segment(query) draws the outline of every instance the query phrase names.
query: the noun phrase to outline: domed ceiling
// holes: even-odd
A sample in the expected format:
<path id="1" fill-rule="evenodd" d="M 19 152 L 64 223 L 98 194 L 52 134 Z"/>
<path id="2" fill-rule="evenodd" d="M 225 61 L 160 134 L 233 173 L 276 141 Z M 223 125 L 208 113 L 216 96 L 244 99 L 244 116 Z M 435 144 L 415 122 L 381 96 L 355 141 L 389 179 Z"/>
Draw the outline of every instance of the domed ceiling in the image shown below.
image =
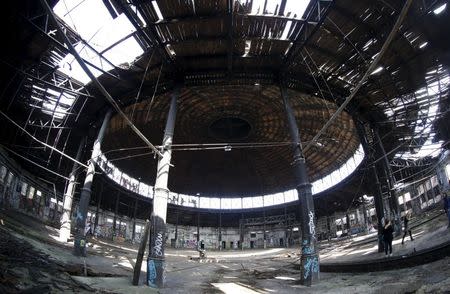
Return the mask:
<path id="1" fill-rule="evenodd" d="M 292 148 L 288 132 L 284 107 L 278 86 L 249 86 L 237 85 L 215 86 L 182 87 L 178 101 L 178 109 L 175 130 L 172 163 L 169 178 L 169 189 L 173 192 L 206 196 L 248 196 L 279 192 L 294 188 L 296 184 L 292 172 Z M 107 158 L 124 172 L 133 177 L 149 184 L 154 185 L 157 160 L 141 142 L 117 114 L 112 119 L 102 148 Z M 359 144 L 352 117 L 344 111 L 316 144 L 305 153 L 310 181 L 314 181 L 330 173 L 351 157 Z M 302 142 L 310 141 L 336 110 L 335 104 L 328 101 L 292 90 L 287 90 L 297 119 Z M 129 106 L 124 111 L 155 146 L 161 144 L 170 100 L 170 92 Z"/>

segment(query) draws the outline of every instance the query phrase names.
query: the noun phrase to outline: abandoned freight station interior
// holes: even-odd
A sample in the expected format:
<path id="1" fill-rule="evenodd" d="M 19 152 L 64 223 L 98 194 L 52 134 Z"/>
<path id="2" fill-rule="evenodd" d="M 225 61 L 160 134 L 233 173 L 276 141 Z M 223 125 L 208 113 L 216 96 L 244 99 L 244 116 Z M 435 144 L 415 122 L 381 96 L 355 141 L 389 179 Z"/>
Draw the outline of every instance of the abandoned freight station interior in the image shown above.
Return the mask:
<path id="1" fill-rule="evenodd" d="M 450 293 L 450 2 L 446 0 L 46 0 L 9 1 L 2 11 L 4 37 L 0 66 L 0 293 L 231 293 L 260 294 L 283 293 Z"/>

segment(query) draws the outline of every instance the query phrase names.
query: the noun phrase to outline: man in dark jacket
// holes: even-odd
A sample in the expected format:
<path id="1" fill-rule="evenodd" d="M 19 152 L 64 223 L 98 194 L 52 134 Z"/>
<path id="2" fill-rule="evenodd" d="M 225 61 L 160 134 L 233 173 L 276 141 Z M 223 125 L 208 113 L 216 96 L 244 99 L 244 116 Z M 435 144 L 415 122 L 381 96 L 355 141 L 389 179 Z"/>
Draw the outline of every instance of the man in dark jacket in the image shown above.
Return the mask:
<path id="1" fill-rule="evenodd" d="M 408 232 L 411 240 L 411 241 L 415 240 L 413 239 L 411 229 L 409 227 L 409 223 L 408 225 L 411 215 L 411 214 L 409 211 L 404 217 L 404 234 L 402 240 L 402 244 L 404 244 L 404 238 L 407 236 Z"/>
<path id="2" fill-rule="evenodd" d="M 384 244 L 385 254 L 388 255 L 388 249 L 389 251 L 389 256 L 393 255 L 392 254 L 392 248 L 393 234 L 394 230 L 392 224 L 390 220 L 386 220 L 386 223 L 383 229 L 383 236 Z"/>
<path id="3" fill-rule="evenodd" d="M 448 228 L 450 228 L 450 199 L 445 192 L 444 195 L 443 199 L 444 205 L 444 210 L 447 216 L 448 220 Z"/>

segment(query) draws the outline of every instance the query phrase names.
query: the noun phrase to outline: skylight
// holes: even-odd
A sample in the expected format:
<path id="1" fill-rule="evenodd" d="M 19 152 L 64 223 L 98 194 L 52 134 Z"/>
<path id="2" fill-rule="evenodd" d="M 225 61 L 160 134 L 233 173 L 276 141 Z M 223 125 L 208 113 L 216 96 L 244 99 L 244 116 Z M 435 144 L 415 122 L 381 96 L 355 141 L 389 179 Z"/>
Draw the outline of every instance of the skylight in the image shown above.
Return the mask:
<path id="1" fill-rule="evenodd" d="M 282 0 L 274 0 L 270 1 L 264 0 L 253 0 L 251 9 L 250 14 L 255 15 L 278 15 Z M 285 5 L 284 16 L 298 18 L 301 19 L 307 7 L 311 0 L 287 0 Z M 249 0 L 239 0 L 241 4 L 246 4 Z M 266 5 L 266 7 L 263 6 Z"/>
<path id="2" fill-rule="evenodd" d="M 411 140 L 409 146 L 411 151 L 399 153 L 394 157 L 414 161 L 428 156 L 433 157 L 437 156 L 440 154 L 442 142 L 434 142 L 434 134 L 432 131 L 433 122 L 439 117 L 439 108 L 438 104 L 442 94 L 448 91 L 450 84 L 450 76 L 448 71 L 442 65 L 438 65 L 437 67 L 427 72 L 426 78 L 427 85 L 417 90 L 414 94 L 414 96 L 419 108 L 418 118 L 415 124 L 414 133 L 412 138 L 405 138 L 405 140 Z M 421 142 L 424 138 L 426 142 Z"/>
<path id="3" fill-rule="evenodd" d="M 76 46 L 76 50 L 83 58 L 105 71 L 113 70 L 113 65 L 117 66 L 134 61 L 135 58 L 144 52 L 134 38 L 125 38 L 136 30 L 135 29 L 124 14 L 120 14 L 117 18 L 113 18 L 101 0 L 91 0 L 87 1 L 75 0 L 62 0 L 57 3 L 54 8 L 54 12 L 69 26 L 80 35 L 81 38 L 96 50 L 91 49 L 85 44 L 79 42 Z M 90 80 L 72 56 L 69 53 L 60 64 L 60 71 L 77 80 L 87 84 Z M 96 77 L 103 73 L 90 67 Z M 123 41 L 109 49 L 109 47 L 124 38 Z M 97 53 L 105 51 L 102 56 Z"/>
<path id="4" fill-rule="evenodd" d="M 436 16 L 437 15 L 441 13 L 446 9 L 447 5 L 447 3 L 445 3 L 443 4 L 435 9 L 433 12 Z"/>

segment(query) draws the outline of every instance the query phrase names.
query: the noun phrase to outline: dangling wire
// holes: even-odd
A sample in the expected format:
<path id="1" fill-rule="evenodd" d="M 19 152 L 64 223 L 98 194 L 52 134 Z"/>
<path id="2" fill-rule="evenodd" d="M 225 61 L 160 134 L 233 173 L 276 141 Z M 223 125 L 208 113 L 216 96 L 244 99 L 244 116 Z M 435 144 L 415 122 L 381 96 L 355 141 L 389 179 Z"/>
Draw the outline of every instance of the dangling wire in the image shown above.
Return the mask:
<path id="1" fill-rule="evenodd" d="M 149 105 L 146 116 L 145 121 L 146 122 L 148 122 L 149 113 L 150 113 L 154 100 L 157 90 L 159 83 L 160 78 L 163 67 L 163 63 L 161 63 L 161 65 L 157 80 L 154 90 L 152 98 L 149 104 Z"/>
<path id="2" fill-rule="evenodd" d="M 134 102 L 132 113 L 130 119 L 131 122 L 133 122 L 133 118 L 137 102 L 139 98 L 143 85 L 144 82 L 147 75 L 148 69 L 151 63 L 155 50 L 153 50 L 146 67 L 144 73 L 143 77 L 142 78 L 139 89 L 135 99 L 135 104 Z"/>

